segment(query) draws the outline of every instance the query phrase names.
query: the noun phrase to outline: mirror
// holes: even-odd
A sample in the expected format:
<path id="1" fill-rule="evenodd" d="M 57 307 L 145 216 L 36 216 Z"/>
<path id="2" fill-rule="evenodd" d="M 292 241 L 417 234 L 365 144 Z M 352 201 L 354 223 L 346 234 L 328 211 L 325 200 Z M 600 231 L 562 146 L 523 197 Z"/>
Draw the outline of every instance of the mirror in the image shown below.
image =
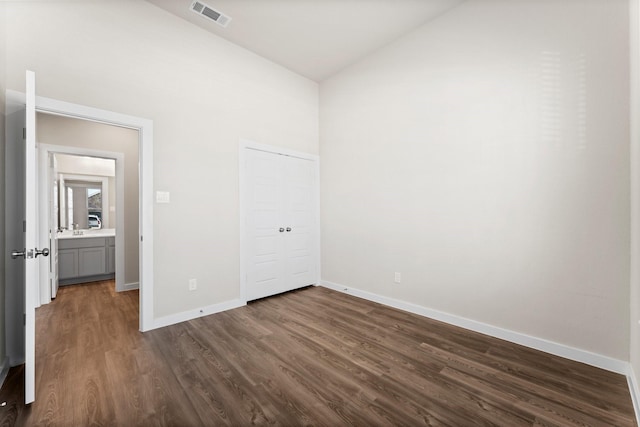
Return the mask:
<path id="1" fill-rule="evenodd" d="M 82 229 L 102 229 L 102 209 L 103 205 L 102 200 L 102 182 L 93 182 L 66 180 L 64 185 L 65 187 L 63 192 L 65 199 L 62 205 L 66 206 L 66 218 L 65 228 L 71 230 L 75 228 Z M 64 222 L 61 217 L 61 224 Z"/>
<path id="2" fill-rule="evenodd" d="M 58 186 L 58 202 L 53 214 L 57 216 L 59 229 L 73 230 L 75 228 L 81 230 L 96 229 L 112 229 L 115 225 L 115 202 L 116 198 L 115 189 L 115 160 L 94 157 L 55 153 L 53 160 L 53 168 L 51 172 L 57 177 L 56 181 Z"/>

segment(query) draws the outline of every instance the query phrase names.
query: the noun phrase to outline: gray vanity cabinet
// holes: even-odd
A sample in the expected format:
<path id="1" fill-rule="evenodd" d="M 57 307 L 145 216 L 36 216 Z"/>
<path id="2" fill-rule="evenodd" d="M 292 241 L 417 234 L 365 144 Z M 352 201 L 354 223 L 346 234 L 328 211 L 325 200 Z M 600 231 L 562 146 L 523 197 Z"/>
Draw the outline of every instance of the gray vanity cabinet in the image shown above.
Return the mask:
<path id="1" fill-rule="evenodd" d="M 109 237 L 92 237 L 90 238 L 81 238 L 59 239 L 58 244 L 58 269 L 59 285 L 65 285 L 100 280 L 110 279 L 114 277 L 115 269 L 115 238 Z M 109 245 L 113 242 L 113 246 Z"/>
<path id="2" fill-rule="evenodd" d="M 66 279 L 78 276 L 78 249 L 58 249 L 58 275 L 59 279 Z"/>
<path id="3" fill-rule="evenodd" d="M 107 248 L 106 246 L 107 252 L 107 273 L 115 274 L 115 237 L 108 237 L 107 240 Z"/>

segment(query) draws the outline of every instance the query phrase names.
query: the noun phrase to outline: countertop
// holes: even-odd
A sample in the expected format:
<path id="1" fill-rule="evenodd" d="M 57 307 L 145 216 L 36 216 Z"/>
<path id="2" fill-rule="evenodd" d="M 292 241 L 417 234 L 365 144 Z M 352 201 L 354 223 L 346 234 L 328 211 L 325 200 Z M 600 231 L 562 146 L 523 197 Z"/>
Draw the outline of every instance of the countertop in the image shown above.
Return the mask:
<path id="1" fill-rule="evenodd" d="M 97 237 L 113 237 L 117 234 L 115 229 L 85 229 L 83 230 L 79 230 L 83 233 L 79 235 L 74 235 L 72 230 L 65 230 L 61 233 L 57 233 L 57 239 L 77 239 Z"/>

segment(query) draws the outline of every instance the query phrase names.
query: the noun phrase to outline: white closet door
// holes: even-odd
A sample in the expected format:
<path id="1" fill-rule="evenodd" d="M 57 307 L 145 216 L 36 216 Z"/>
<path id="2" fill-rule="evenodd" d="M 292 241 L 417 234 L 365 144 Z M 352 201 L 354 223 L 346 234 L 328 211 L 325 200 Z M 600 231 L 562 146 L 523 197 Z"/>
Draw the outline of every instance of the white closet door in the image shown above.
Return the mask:
<path id="1" fill-rule="evenodd" d="M 246 285 L 248 301 L 276 294 L 312 284 L 316 282 L 316 258 L 315 243 L 317 234 L 316 225 L 316 165 L 314 161 L 250 149 L 246 149 L 245 196 L 246 243 L 244 256 L 246 260 Z"/>
<path id="2" fill-rule="evenodd" d="M 288 289 L 294 289 L 315 283 L 316 277 L 316 258 L 315 253 L 316 217 L 315 195 L 316 183 L 315 162 L 309 160 L 286 156 L 283 169 L 284 175 L 285 197 L 285 272 Z"/>
<path id="3" fill-rule="evenodd" d="M 248 149 L 246 158 L 247 184 L 246 200 L 247 242 L 248 259 L 247 272 L 247 299 L 251 300 L 282 292 L 285 286 L 284 267 L 284 242 L 282 229 L 283 193 L 283 178 L 280 167 L 280 157 L 269 153 Z"/>

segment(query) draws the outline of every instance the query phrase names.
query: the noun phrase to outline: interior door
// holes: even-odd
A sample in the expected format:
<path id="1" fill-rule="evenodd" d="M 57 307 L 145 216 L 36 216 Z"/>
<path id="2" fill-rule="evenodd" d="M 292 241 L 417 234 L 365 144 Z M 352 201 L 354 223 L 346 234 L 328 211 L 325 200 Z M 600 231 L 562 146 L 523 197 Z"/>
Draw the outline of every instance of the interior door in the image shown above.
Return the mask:
<path id="1" fill-rule="evenodd" d="M 38 227 L 36 210 L 37 164 L 35 145 L 35 75 L 31 72 L 26 72 L 26 94 L 7 90 L 5 171 L 6 181 L 6 223 L 5 232 L 7 248 L 12 250 L 11 255 L 13 259 L 5 264 L 6 270 L 5 301 L 6 349 L 12 366 L 25 364 L 25 403 L 33 403 L 35 396 L 35 308 L 38 304 L 38 290 L 39 262 L 46 262 L 38 254 L 48 253 L 48 250 L 37 250 L 36 243 Z"/>
<path id="2" fill-rule="evenodd" d="M 36 126 L 35 95 L 35 72 L 26 71 L 26 92 L 25 145 L 25 224 L 24 231 L 26 252 L 24 256 L 25 260 L 25 367 L 25 403 L 29 404 L 35 400 L 35 310 L 36 304 L 39 267 L 37 260 L 40 252 L 37 248 L 37 207 L 36 203 L 37 197 Z"/>

